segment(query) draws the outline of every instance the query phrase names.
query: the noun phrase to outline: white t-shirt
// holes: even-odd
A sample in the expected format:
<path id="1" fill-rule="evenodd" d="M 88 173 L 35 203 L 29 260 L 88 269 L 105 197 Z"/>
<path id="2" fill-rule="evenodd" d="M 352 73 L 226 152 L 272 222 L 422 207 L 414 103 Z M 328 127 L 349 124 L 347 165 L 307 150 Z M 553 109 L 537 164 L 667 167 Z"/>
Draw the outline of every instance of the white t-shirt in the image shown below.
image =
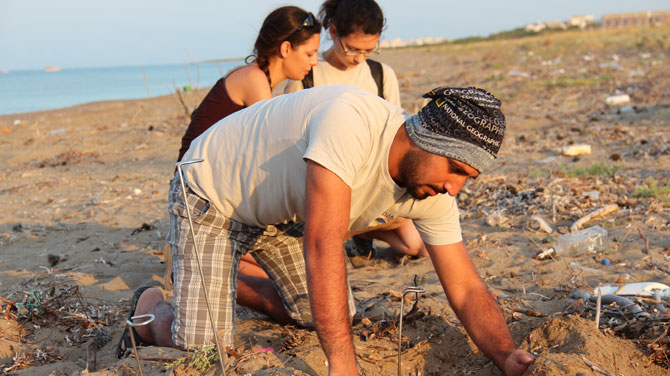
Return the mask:
<path id="1" fill-rule="evenodd" d="M 313 160 L 339 176 L 351 189 L 350 230 L 366 229 L 400 216 L 413 219 L 425 242 L 434 245 L 452 244 L 461 240 L 458 209 L 454 198 L 448 195 L 439 195 L 416 201 L 406 191 L 395 184 L 388 171 L 388 158 L 391 145 L 397 131 L 407 118 L 402 109 L 366 91 L 348 86 L 322 86 L 258 102 L 221 120 L 193 141 L 183 160 L 203 158 L 206 162 L 188 165 L 186 172 L 188 184 L 195 193 L 206 199 L 225 216 L 248 225 L 263 227 L 270 224 L 304 220 L 306 159 Z"/>
<path id="2" fill-rule="evenodd" d="M 321 56 L 320 57 L 317 65 L 312 68 L 313 72 L 313 80 L 314 86 L 333 85 L 348 85 L 355 86 L 374 94 L 378 94 L 378 89 L 368 64 L 364 62 L 351 69 L 345 70 L 341 70 L 334 67 Z M 392 68 L 384 63 L 381 63 L 383 75 L 383 98 L 401 108 L 398 80 Z M 284 90 L 284 93 L 291 93 L 304 89 L 302 81 L 289 80 Z"/>

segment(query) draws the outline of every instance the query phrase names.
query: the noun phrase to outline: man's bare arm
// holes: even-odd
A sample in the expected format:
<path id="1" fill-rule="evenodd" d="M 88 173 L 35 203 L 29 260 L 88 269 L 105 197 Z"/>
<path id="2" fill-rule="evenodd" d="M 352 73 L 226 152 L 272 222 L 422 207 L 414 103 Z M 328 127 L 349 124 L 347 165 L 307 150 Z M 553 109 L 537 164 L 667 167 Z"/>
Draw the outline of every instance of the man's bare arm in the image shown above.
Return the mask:
<path id="1" fill-rule="evenodd" d="M 435 246 L 427 245 L 431 259 L 451 306 L 475 343 L 494 363 L 508 375 L 521 375 L 532 361 L 532 357 L 524 351 L 517 349 L 500 310 L 495 303 L 487 288 L 477 273 L 463 243 L 459 242 L 451 245 Z"/>
<path id="2" fill-rule="evenodd" d="M 342 243 L 348 228 L 351 190 L 337 175 L 324 167 L 307 159 L 305 222 L 304 248 L 311 308 L 314 321 L 320 341 L 329 362 L 329 375 L 356 375 L 356 369 L 348 306 L 345 259 Z"/>

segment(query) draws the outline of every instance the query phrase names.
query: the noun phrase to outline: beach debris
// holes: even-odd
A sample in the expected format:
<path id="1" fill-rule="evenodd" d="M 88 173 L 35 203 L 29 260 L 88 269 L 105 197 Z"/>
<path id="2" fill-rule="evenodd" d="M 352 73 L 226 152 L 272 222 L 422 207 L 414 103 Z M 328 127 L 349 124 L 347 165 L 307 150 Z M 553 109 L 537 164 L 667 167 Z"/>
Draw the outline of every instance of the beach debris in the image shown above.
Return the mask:
<path id="1" fill-rule="evenodd" d="M 535 257 L 538 260 L 545 260 L 553 258 L 558 256 L 558 255 L 554 247 L 551 247 L 547 249 L 538 253 Z"/>
<path id="2" fill-rule="evenodd" d="M 553 233 L 553 229 L 541 216 L 537 215 L 532 215 L 527 224 L 529 229 L 533 230 L 534 231 L 539 231 L 544 232 L 549 234 Z"/>
<path id="3" fill-rule="evenodd" d="M 65 132 L 65 129 L 63 128 L 57 128 L 59 129 L 54 129 L 49 132 L 52 135 L 60 134 Z"/>
<path id="4" fill-rule="evenodd" d="M 562 235 L 558 237 L 558 243 L 556 247 L 556 250 L 559 255 L 568 255 L 578 253 L 589 252 L 594 253 L 598 250 L 602 250 L 607 249 L 609 245 L 608 240 L 608 231 L 598 226 L 594 226 L 589 228 L 575 232 Z"/>
<path id="5" fill-rule="evenodd" d="M 600 324 L 598 329 L 608 334 L 635 340 L 635 342 L 645 346 L 650 354 L 650 362 L 654 362 L 670 369 L 670 340 L 666 304 L 658 297 L 653 299 L 645 297 L 637 297 L 629 299 L 622 296 L 607 294 L 603 288 L 601 298 Z M 576 300 L 563 313 L 570 315 L 575 314 L 595 321 L 597 314 L 597 297 L 583 291 L 574 290 L 569 294 L 569 298 Z M 653 290 L 657 293 L 661 290 Z"/>
<path id="6" fill-rule="evenodd" d="M 619 94 L 621 95 L 616 95 L 610 96 L 606 98 L 606 104 L 610 106 L 617 106 L 624 105 L 630 103 L 630 96 L 627 94 Z"/>
<path id="7" fill-rule="evenodd" d="M 594 363 L 583 356 L 581 356 L 582 359 L 592 370 L 602 374 L 606 376 L 616 376 L 616 375 L 609 372 L 598 366 Z"/>
<path id="8" fill-rule="evenodd" d="M 601 264 L 605 266 L 610 266 L 610 264 L 611 264 L 609 259 L 605 258 L 604 257 L 601 261 Z"/>
<path id="9" fill-rule="evenodd" d="M 660 297 L 666 299 L 670 299 L 670 286 L 656 282 L 640 282 L 636 283 L 631 283 L 621 286 L 614 286 L 610 285 L 595 287 L 594 294 L 601 290 L 603 294 L 608 294 L 626 296 L 632 296 L 653 297 L 656 291 L 658 292 Z"/>
<path id="10" fill-rule="evenodd" d="M 147 223 L 143 223 L 140 227 L 134 229 L 131 233 L 131 235 L 135 235 L 141 232 L 156 230 L 157 227 L 155 225 Z"/>
<path id="11" fill-rule="evenodd" d="M 16 126 L 22 124 L 22 120 L 18 119 L 14 119 L 13 121 L 13 125 Z"/>
<path id="12" fill-rule="evenodd" d="M 512 70 L 508 72 L 508 76 L 513 77 L 518 77 L 527 78 L 530 76 L 529 73 L 522 71 L 516 70 Z"/>
<path id="13" fill-rule="evenodd" d="M 587 144 L 577 144 L 575 145 L 571 145 L 563 147 L 561 149 L 560 153 L 565 156 L 570 156 L 587 155 L 591 153 L 591 146 Z"/>
<path id="14" fill-rule="evenodd" d="M 108 327 L 100 325 L 96 330 L 94 338 L 92 342 L 87 349 L 87 358 L 85 370 L 86 369 L 89 371 L 97 371 L 97 352 L 100 350 L 108 343 L 112 340 L 112 336 L 111 332 Z M 92 363 L 93 364 L 89 365 L 89 349 L 93 349 L 93 358 Z"/>
<path id="15" fill-rule="evenodd" d="M 67 256 L 63 255 L 49 254 L 47 255 L 47 259 L 51 267 L 53 267 L 55 266 L 62 261 L 66 261 L 67 260 Z"/>
<path id="16" fill-rule="evenodd" d="M 619 208 L 617 204 L 610 204 L 606 206 L 598 209 L 580 218 L 571 225 L 570 230 L 572 232 L 580 230 L 583 225 L 595 219 L 600 218 L 612 213 L 616 212 Z"/>
<path id="17" fill-rule="evenodd" d="M 609 294 L 602 294 L 601 299 L 602 303 L 606 305 L 616 304 L 620 308 L 628 312 L 637 318 L 650 317 L 650 314 L 641 309 L 639 305 L 628 299 L 622 296 Z M 583 299 L 586 303 L 587 301 L 596 302 L 598 298 L 585 292 L 576 290 L 568 296 L 573 299 Z"/>
<path id="18" fill-rule="evenodd" d="M 140 195 L 142 194 L 142 190 L 138 188 L 134 188 L 133 190 L 133 194 L 136 195 Z"/>
<path id="19" fill-rule="evenodd" d="M 486 223 L 490 226 L 494 227 L 503 225 L 508 221 L 507 217 L 500 213 L 492 213 L 487 216 Z"/>

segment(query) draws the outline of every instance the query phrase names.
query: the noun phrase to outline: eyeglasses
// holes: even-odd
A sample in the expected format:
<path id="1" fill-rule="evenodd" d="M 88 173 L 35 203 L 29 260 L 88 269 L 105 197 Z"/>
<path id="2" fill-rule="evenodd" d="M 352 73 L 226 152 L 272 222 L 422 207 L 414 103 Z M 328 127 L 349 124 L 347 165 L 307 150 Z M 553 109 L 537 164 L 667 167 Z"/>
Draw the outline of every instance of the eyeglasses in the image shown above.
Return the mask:
<path id="1" fill-rule="evenodd" d="M 378 55 L 380 52 L 380 43 L 378 40 L 375 48 L 371 50 L 350 50 L 346 48 L 342 41 L 341 36 L 340 38 L 339 34 L 337 38 L 346 56 L 357 56 L 362 54 L 366 57 L 370 57 L 372 55 Z"/>
<path id="2" fill-rule="evenodd" d="M 288 35 L 285 39 L 287 40 L 297 33 L 306 28 L 310 28 L 314 26 L 315 22 L 315 18 L 311 12 L 309 12 L 299 27 Z"/>

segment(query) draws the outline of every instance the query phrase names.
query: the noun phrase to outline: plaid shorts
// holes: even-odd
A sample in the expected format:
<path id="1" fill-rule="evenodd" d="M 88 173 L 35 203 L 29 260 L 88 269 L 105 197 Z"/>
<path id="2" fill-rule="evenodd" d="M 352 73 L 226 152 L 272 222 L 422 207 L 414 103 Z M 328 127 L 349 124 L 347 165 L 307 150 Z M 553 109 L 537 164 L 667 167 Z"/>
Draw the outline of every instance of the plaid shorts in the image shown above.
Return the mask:
<path id="1" fill-rule="evenodd" d="M 304 223 L 290 222 L 286 224 L 270 225 L 264 228 L 246 225 L 223 216 L 206 200 L 195 194 L 187 187 L 187 198 L 191 213 L 192 221 L 215 325 L 223 346 L 233 346 L 235 333 L 235 315 L 238 268 L 241 256 L 250 251 L 273 282 L 288 314 L 298 323 L 305 326 L 313 326 L 306 281 L 306 272 L 303 254 L 303 243 Z M 176 345 L 184 348 L 193 345 L 207 345 L 213 342 L 211 326 L 208 320 L 207 307 L 203 293 L 182 191 L 178 176 L 172 179 L 169 194 L 170 227 L 167 237 L 172 253 L 172 268 L 174 281 L 175 315 L 172 326 L 172 339 Z M 349 287 L 349 310 L 351 317 L 356 313 L 352 292 Z"/>

